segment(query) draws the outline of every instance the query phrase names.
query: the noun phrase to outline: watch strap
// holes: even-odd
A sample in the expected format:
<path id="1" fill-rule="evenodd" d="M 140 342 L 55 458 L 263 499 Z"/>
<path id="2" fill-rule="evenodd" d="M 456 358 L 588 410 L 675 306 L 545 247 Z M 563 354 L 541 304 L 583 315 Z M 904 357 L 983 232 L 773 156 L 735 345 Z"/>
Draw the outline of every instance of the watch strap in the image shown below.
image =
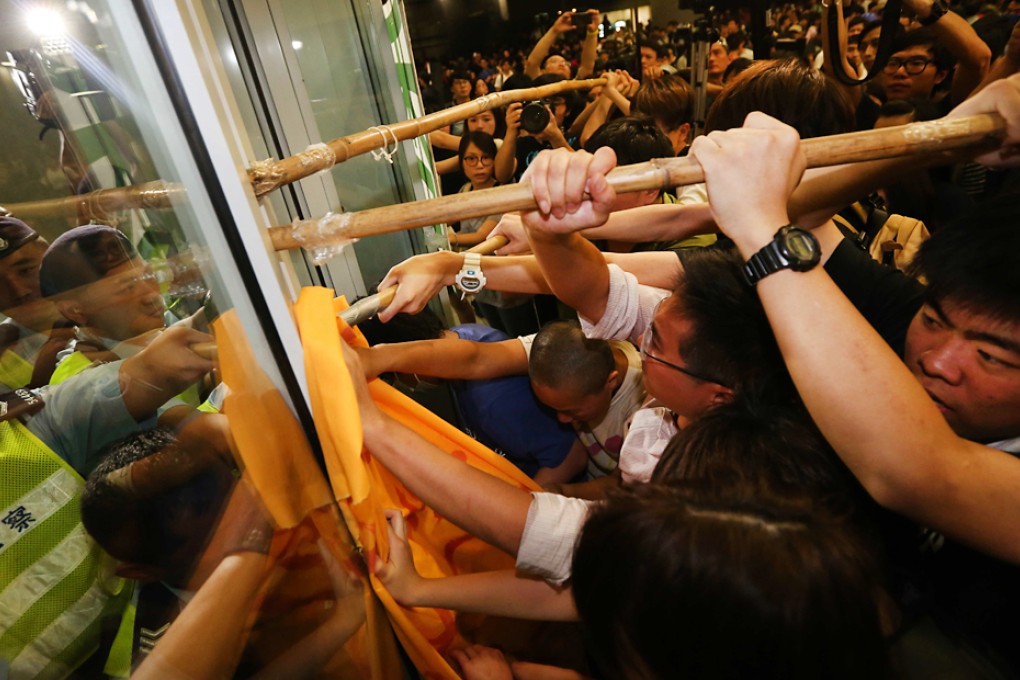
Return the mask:
<path id="1" fill-rule="evenodd" d="M 465 252 L 462 267 L 455 279 L 455 283 L 462 293 L 462 297 L 475 294 L 484 288 L 486 281 L 485 277 L 481 269 L 481 256 L 479 253 Z"/>
<path id="2" fill-rule="evenodd" d="M 930 26 L 939 21 L 949 10 L 943 0 L 934 0 L 930 13 L 927 17 L 918 19 L 919 24 L 925 27 Z"/>

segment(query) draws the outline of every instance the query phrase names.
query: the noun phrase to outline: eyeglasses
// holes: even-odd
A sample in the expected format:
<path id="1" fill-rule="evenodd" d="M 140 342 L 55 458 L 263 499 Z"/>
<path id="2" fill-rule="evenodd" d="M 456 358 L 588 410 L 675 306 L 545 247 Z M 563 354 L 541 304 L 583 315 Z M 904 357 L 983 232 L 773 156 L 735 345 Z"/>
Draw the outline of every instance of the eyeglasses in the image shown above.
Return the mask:
<path id="1" fill-rule="evenodd" d="M 651 353 L 651 349 L 654 344 L 654 320 L 665 298 L 657 304 L 652 313 L 652 319 L 642 336 L 639 350 L 643 360 L 647 361 L 649 360 L 657 362 L 682 373 L 690 377 L 703 382 L 716 384 L 726 387 L 725 383 L 718 379 L 665 360 Z"/>
<path id="2" fill-rule="evenodd" d="M 923 72 L 933 60 L 922 57 L 911 57 L 906 59 L 890 58 L 883 70 L 886 74 L 894 74 L 902 66 L 908 75 L 917 75 Z"/>
<path id="3" fill-rule="evenodd" d="M 483 156 L 469 155 L 463 157 L 463 162 L 468 165 L 476 165 L 480 164 L 485 167 L 490 166 L 493 162 L 493 157 L 489 156 Z"/>

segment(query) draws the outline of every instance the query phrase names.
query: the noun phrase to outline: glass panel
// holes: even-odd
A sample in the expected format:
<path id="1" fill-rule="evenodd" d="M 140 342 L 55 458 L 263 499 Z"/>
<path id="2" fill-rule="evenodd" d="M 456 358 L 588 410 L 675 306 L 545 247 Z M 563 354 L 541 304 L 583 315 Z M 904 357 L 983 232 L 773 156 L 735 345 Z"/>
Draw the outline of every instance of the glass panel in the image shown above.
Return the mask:
<path id="1" fill-rule="evenodd" d="M 278 369 L 271 346 L 276 330 L 260 325 L 256 312 L 265 306 L 261 289 L 277 281 L 255 281 L 227 247 L 223 231 L 235 229 L 199 148 L 196 159 L 131 2 L 89 0 L 38 5 L 0 0 L 0 148 L 0 203 L 12 214 L 0 223 L 0 391 L 14 390 L 0 399 L 0 666 L 16 677 L 127 675 L 133 662 L 160 666 L 154 676 L 232 675 L 264 668 L 284 651 L 295 650 L 302 662 L 329 666 L 339 678 L 368 675 L 363 647 L 343 646 L 364 619 L 365 582 L 350 570 L 356 559 L 306 435 L 288 403 L 302 396 L 283 392 L 288 364 Z M 135 634 L 172 623 L 171 632 L 147 659 L 148 641 L 138 645 Z M 255 604 L 262 605 L 243 657 L 236 659 Z M 329 646 L 300 647 L 313 632 Z M 188 611 L 216 611 L 216 616 L 189 616 Z"/>

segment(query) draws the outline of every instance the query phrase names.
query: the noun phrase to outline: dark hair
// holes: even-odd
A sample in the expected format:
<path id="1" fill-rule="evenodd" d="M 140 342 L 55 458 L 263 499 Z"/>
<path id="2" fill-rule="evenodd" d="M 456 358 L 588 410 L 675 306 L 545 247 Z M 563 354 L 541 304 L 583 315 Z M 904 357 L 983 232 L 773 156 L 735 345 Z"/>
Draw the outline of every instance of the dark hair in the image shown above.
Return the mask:
<path id="1" fill-rule="evenodd" d="M 634 97 L 631 113 L 649 115 L 671 132 L 679 128 L 684 124 L 691 122 L 692 100 L 690 85 L 680 75 L 667 74 L 657 78 L 647 79 L 642 82 Z"/>
<path id="2" fill-rule="evenodd" d="M 849 527 L 803 501 L 763 497 L 740 488 L 713 489 L 704 486 L 649 484 L 614 490 L 604 505 L 596 506 L 584 526 L 573 559 L 572 593 L 589 648 L 603 677 L 655 679 L 694 678 L 701 680 L 752 678 L 764 680 L 889 678 L 890 674 L 877 603 L 881 582 L 874 560 Z"/>
<path id="3" fill-rule="evenodd" d="M 1011 323 L 1020 323 L 1020 267 L 1017 262 L 1020 251 L 1020 231 L 1016 227 L 1020 214 L 1020 193 L 1010 193 L 977 205 L 957 222 L 935 232 L 920 248 L 910 268 L 910 274 L 927 279 L 926 297 L 931 302 L 942 304 L 946 302 Z"/>
<path id="4" fill-rule="evenodd" d="M 854 110 L 847 95 L 833 80 L 793 59 L 776 61 L 756 61 L 733 80 L 716 98 L 707 115 L 706 132 L 741 127 L 750 111 L 761 111 L 797 129 L 803 139 L 847 132 L 854 129 Z"/>
<path id="5" fill-rule="evenodd" d="M 662 42 L 657 40 L 645 40 L 640 43 L 639 48 L 645 48 L 653 50 L 655 53 L 657 58 L 662 59 L 668 57 L 668 46 Z"/>
<path id="6" fill-rule="evenodd" d="M 615 366 L 615 362 L 609 341 L 586 337 L 576 321 L 556 321 L 545 324 L 535 336 L 529 357 L 529 377 L 539 385 L 560 388 L 568 387 L 587 395 L 596 393 L 602 389 Z"/>
<path id="7" fill-rule="evenodd" d="M 473 144 L 477 147 L 484 153 L 489 155 L 494 159 L 498 151 L 493 136 L 488 133 L 475 130 L 477 131 L 465 131 L 459 144 L 458 151 L 458 157 L 462 162 L 469 145 Z"/>
<path id="8" fill-rule="evenodd" d="M 733 52 L 740 48 L 744 44 L 749 40 L 747 34 L 742 31 L 739 31 L 732 33 L 725 38 L 728 51 Z"/>
<path id="9" fill-rule="evenodd" d="M 123 470 L 130 474 L 130 466 L 147 459 L 160 466 L 178 467 L 182 457 L 195 455 L 179 448 L 174 432 L 165 426 L 136 433 L 110 446 L 102 460 L 89 476 L 81 500 L 82 522 L 89 533 L 106 551 L 119 560 L 159 567 L 190 566 L 199 556 L 214 527 L 227 498 L 227 490 L 234 479 L 228 467 L 217 459 L 212 460 L 195 474 L 152 493 L 136 493 L 115 480 L 112 473 Z"/>
<path id="10" fill-rule="evenodd" d="M 600 148 L 607 146 L 615 150 L 619 165 L 625 165 L 648 161 L 654 158 L 666 158 L 674 156 L 673 145 L 651 117 L 642 115 L 619 118 L 602 125 L 596 130 L 584 145 L 584 150 L 592 153 Z"/>
<path id="11" fill-rule="evenodd" d="M 370 345 L 436 339 L 440 338 L 445 327 L 441 319 L 426 306 L 422 311 L 416 314 L 410 314 L 402 312 L 395 315 L 386 323 L 381 322 L 376 315 L 359 323 L 358 327 Z"/>
<path id="12" fill-rule="evenodd" d="M 81 286 L 93 283 L 103 278 L 114 268 L 137 257 L 138 253 L 126 236 L 118 230 L 106 225 L 93 224 L 74 228 L 62 234 L 52 242 L 43 256 L 40 269 L 40 284 L 42 294 L 47 297 L 60 294 Z"/>
<path id="13" fill-rule="evenodd" d="M 731 79 L 747 70 L 753 63 L 753 60 L 743 57 L 738 57 L 740 58 L 733 59 L 727 66 L 723 74 L 723 83 L 729 83 Z"/>
<path id="14" fill-rule="evenodd" d="M 743 259 L 731 244 L 707 248 L 686 249 L 678 252 L 683 268 L 674 291 L 677 298 L 679 311 L 690 324 L 688 337 L 680 339 L 681 354 L 692 369 L 715 378 L 722 384 L 733 389 L 737 396 L 750 398 L 761 394 L 777 400 L 793 398 L 795 391 L 764 310 L 754 289 L 746 284 L 741 270 Z"/>
<path id="15" fill-rule="evenodd" d="M 450 85 L 452 86 L 453 82 L 457 80 L 463 80 L 467 81 L 472 84 L 472 88 L 474 85 L 474 79 L 471 73 L 464 71 L 457 71 L 452 73 L 450 79 Z"/>
<path id="16" fill-rule="evenodd" d="M 710 486 L 721 484 L 755 488 L 760 492 L 788 496 L 804 495 L 837 515 L 849 515 L 863 498 L 861 487 L 824 438 L 799 401 L 779 404 L 770 399 L 747 398 L 717 406 L 684 427 L 667 445 L 652 475 L 652 482 L 699 481 Z"/>
<path id="17" fill-rule="evenodd" d="M 945 71 L 952 69 L 956 62 L 952 55 L 942 44 L 938 37 L 931 28 L 927 27 L 898 34 L 893 41 L 892 54 L 915 47 L 924 47 L 931 51 L 934 64 L 938 70 Z"/>

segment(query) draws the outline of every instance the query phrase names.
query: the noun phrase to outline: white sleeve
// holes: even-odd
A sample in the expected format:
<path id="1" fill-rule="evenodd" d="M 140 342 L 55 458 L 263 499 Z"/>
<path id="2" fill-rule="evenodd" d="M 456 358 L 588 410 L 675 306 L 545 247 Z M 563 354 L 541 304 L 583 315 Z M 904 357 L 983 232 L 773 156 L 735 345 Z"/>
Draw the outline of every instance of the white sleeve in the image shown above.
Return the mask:
<path id="1" fill-rule="evenodd" d="M 594 338 L 628 340 L 637 345 L 640 337 L 647 327 L 657 304 L 671 293 L 667 290 L 641 285 L 633 274 L 623 271 L 617 264 L 609 264 L 608 268 L 610 273 L 610 288 L 606 308 L 601 319 L 594 325 L 585 317 L 580 318 L 582 328 L 586 336 Z"/>
<path id="2" fill-rule="evenodd" d="M 517 338 L 522 345 L 526 355 L 530 360 L 530 354 L 536 334 L 532 334 L 525 336 L 519 336 Z"/>
<path id="3" fill-rule="evenodd" d="M 535 492 L 533 496 L 519 548 L 516 565 L 519 570 L 557 584 L 561 584 L 570 579 L 574 550 L 583 525 L 587 518 L 592 502 L 551 493 Z"/>

